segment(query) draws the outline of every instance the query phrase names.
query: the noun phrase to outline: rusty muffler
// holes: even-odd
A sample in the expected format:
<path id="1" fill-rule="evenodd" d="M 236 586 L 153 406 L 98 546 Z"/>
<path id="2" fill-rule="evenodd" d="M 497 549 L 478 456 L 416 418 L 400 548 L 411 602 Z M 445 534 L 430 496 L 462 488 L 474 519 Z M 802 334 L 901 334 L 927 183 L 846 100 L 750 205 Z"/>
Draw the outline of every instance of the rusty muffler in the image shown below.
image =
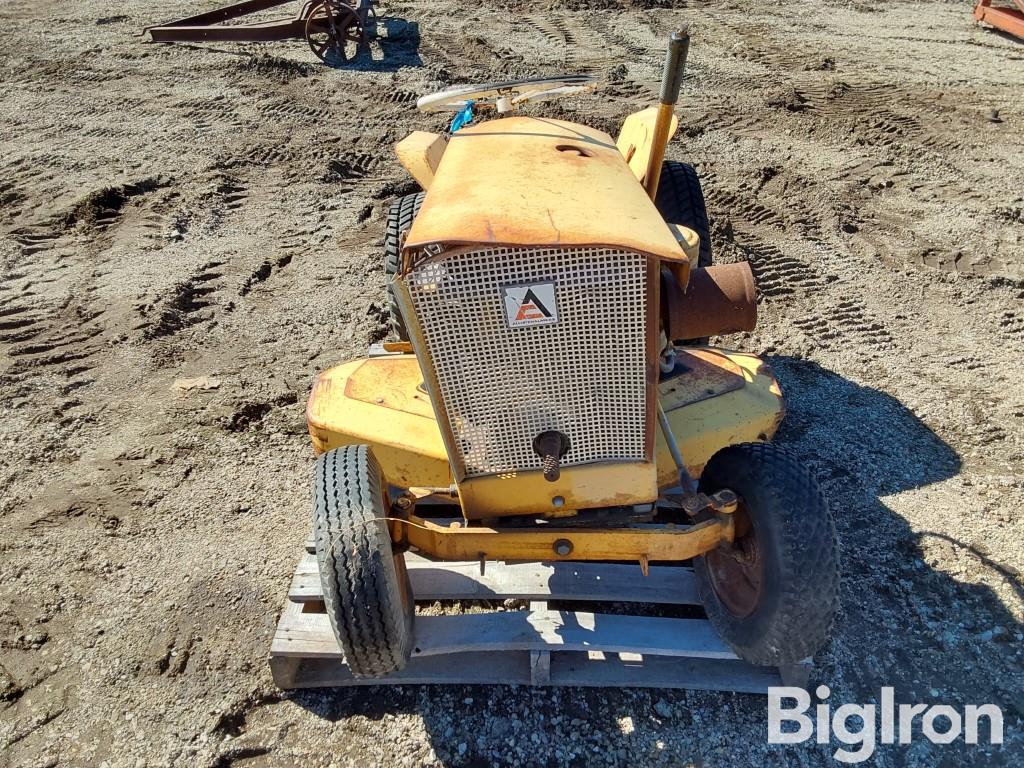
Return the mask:
<path id="1" fill-rule="evenodd" d="M 663 321 L 667 336 L 673 340 L 688 340 L 754 329 L 756 325 L 756 295 L 754 277 L 748 262 L 742 262 L 691 270 L 688 285 L 685 292 L 672 272 L 662 268 L 662 290 Z"/>

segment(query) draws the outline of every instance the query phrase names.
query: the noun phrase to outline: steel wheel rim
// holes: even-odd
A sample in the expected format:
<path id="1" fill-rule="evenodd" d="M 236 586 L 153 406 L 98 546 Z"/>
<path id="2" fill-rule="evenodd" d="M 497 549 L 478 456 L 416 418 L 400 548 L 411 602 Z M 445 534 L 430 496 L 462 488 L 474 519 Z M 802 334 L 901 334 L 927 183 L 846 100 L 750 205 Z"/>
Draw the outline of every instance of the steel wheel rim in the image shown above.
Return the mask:
<path id="1" fill-rule="evenodd" d="M 358 15 L 351 7 L 336 0 L 324 0 L 315 6 L 306 21 L 305 35 L 312 52 L 322 61 L 328 64 L 333 64 L 332 58 L 343 64 L 351 58 L 346 49 L 348 44 L 354 44 L 357 50 L 363 44 L 364 36 Z"/>
<path id="2" fill-rule="evenodd" d="M 704 555 L 709 582 L 722 606 L 737 619 L 750 616 L 760 603 L 764 588 L 764 564 L 753 524 L 744 504 L 741 500 L 734 514 L 736 537 L 731 546 L 710 551 Z"/>

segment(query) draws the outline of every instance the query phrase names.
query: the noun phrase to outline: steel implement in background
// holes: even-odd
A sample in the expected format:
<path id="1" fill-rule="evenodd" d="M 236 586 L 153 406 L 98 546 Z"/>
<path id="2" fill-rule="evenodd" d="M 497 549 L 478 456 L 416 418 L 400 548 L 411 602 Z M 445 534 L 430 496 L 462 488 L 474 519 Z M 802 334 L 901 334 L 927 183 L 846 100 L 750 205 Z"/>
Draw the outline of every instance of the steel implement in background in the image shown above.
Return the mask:
<path id="1" fill-rule="evenodd" d="M 993 26 L 1003 31 L 1024 39 L 1024 0 L 1013 0 L 1016 8 L 993 6 L 991 0 L 978 0 L 973 11 L 973 15 L 976 20 Z"/>
<path id="2" fill-rule="evenodd" d="M 369 38 L 375 34 L 375 14 L 372 0 L 354 0 L 353 4 L 338 0 L 304 0 L 295 16 L 258 22 L 231 24 L 224 23 L 284 5 L 292 0 L 245 0 L 207 12 L 144 29 L 154 42 L 194 42 L 213 41 L 236 42 L 265 42 L 305 38 L 316 56 L 329 65 L 336 65 L 348 61 L 367 46 Z"/>

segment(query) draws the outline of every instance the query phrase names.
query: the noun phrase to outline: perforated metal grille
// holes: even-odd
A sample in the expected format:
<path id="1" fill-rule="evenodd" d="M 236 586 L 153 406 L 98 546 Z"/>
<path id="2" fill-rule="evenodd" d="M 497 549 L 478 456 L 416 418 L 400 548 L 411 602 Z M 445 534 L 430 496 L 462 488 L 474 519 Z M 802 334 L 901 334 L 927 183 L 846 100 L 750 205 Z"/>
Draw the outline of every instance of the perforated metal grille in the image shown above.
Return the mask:
<path id="1" fill-rule="evenodd" d="M 463 254 L 415 268 L 405 279 L 436 374 L 447 417 L 469 477 L 540 468 L 540 459 L 532 449 L 534 437 L 547 430 L 557 430 L 569 436 L 570 448 L 563 466 L 611 460 L 641 460 L 645 458 L 646 414 L 645 363 L 646 319 L 646 258 L 640 254 L 595 248 L 565 250 L 500 248 Z M 542 286 L 535 291 L 540 296 L 550 295 L 550 282 L 554 287 L 556 322 L 512 328 L 505 297 L 507 287 Z"/>

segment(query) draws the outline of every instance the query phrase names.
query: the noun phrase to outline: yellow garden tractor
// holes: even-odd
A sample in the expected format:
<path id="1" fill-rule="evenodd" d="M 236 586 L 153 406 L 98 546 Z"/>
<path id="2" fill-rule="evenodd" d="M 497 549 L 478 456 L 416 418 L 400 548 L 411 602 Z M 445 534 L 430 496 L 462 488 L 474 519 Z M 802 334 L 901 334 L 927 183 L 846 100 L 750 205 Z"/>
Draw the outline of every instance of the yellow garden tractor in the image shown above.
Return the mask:
<path id="1" fill-rule="evenodd" d="M 584 125 L 518 113 L 522 105 L 596 88 L 586 75 L 459 87 L 419 99 L 420 110 L 457 113 L 448 135 L 415 132 L 397 145 L 398 158 L 424 191 L 396 200 L 388 217 L 384 251 L 396 340 L 375 353 L 321 372 L 310 395 L 307 418 L 316 453 L 314 535 L 326 613 L 353 675 L 376 678 L 404 668 L 413 648 L 414 603 L 403 556 L 409 551 L 445 561 L 585 561 L 670 565 L 691 561 L 708 620 L 739 657 L 757 665 L 791 664 L 814 654 L 826 641 L 838 604 L 838 557 L 834 525 L 818 484 L 789 451 L 769 443 L 784 414 L 781 390 L 768 364 L 755 355 L 706 345 L 709 337 L 753 328 L 756 312 L 754 278 L 747 263 L 713 266 L 707 216 L 698 176 L 691 165 L 664 161 L 666 145 L 678 126 L 674 114 L 689 37 L 677 32 L 670 42 L 659 105 L 628 116 L 617 139 Z"/>

